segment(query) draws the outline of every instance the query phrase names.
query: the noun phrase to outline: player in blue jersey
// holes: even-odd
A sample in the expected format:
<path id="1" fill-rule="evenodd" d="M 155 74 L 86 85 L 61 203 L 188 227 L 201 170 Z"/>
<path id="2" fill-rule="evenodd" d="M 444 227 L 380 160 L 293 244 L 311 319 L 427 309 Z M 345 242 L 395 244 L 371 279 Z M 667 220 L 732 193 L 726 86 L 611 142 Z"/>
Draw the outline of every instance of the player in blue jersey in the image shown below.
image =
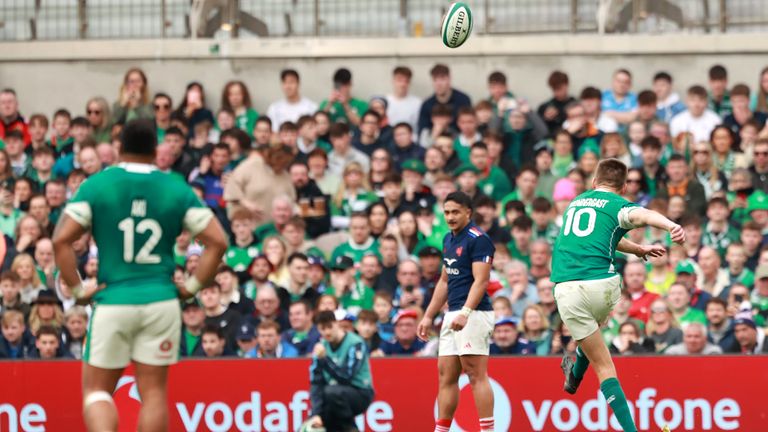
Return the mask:
<path id="1" fill-rule="evenodd" d="M 448 301 L 449 310 L 443 318 L 440 334 L 438 366 L 439 372 L 438 417 L 435 428 L 435 432 L 446 432 L 450 429 L 459 398 L 458 380 L 463 370 L 469 378 L 480 421 L 480 430 L 484 432 L 493 431 L 494 424 L 493 415 L 494 400 L 487 373 L 491 334 L 494 326 L 494 317 L 487 289 L 495 249 L 491 240 L 481 229 L 471 222 L 472 210 L 471 198 L 462 192 L 454 192 L 447 196 L 444 203 L 444 215 L 451 232 L 446 235 L 443 242 L 443 269 L 432 298 L 417 331 L 419 338 L 426 340 L 434 318 Z"/>

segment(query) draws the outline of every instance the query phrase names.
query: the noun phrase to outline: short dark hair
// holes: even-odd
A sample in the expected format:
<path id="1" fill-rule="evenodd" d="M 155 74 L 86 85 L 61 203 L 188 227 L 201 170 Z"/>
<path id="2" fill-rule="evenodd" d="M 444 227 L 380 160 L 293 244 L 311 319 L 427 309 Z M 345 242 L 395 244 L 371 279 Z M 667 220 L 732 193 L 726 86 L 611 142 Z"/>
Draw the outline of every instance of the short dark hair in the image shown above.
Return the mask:
<path id="1" fill-rule="evenodd" d="M 365 309 L 359 312 L 357 317 L 357 321 L 360 321 L 372 323 L 377 323 L 378 321 L 378 317 L 376 313 L 374 311 Z"/>
<path id="2" fill-rule="evenodd" d="M 750 90 L 749 88 L 746 84 L 740 83 L 734 86 L 731 91 L 731 96 L 740 96 L 749 97 L 750 95 Z"/>
<path id="3" fill-rule="evenodd" d="M 402 184 L 402 177 L 399 173 L 395 172 L 391 172 L 384 177 L 382 184 L 393 183 L 395 183 L 399 185 Z"/>
<path id="4" fill-rule="evenodd" d="M 662 150 L 662 144 L 658 138 L 654 136 L 649 135 L 642 139 L 640 143 L 641 149 L 650 148 L 657 150 Z"/>
<path id="5" fill-rule="evenodd" d="M 672 76 L 668 73 L 664 71 L 660 71 L 655 74 L 653 78 L 653 81 L 662 80 L 672 83 L 674 81 L 673 80 Z"/>
<path id="6" fill-rule="evenodd" d="M 223 339 L 225 338 L 223 329 L 219 325 L 213 324 L 206 324 L 203 329 L 201 335 L 209 334 L 213 334 L 217 336 L 218 339 Z"/>
<path id="7" fill-rule="evenodd" d="M 504 208 L 504 212 L 507 213 L 514 210 L 515 211 L 520 213 L 524 213 L 526 211 L 525 209 L 525 205 L 522 201 L 518 200 L 510 200 L 505 204 Z"/>
<path id="8" fill-rule="evenodd" d="M 381 119 L 381 115 L 377 112 L 369 109 L 370 110 L 365 111 L 361 117 L 361 120 L 365 118 L 367 116 L 374 116 L 376 120 L 377 124 Z"/>
<path id="9" fill-rule="evenodd" d="M 451 117 L 453 114 L 450 106 L 446 104 L 438 103 L 432 107 L 430 115 L 433 116 L 440 116 Z"/>
<path id="10" fill-rule="evenodd" d="M 629 77 L 632 78 L 632 74 L 631 73 L 628 69 L 624 68 L 619 68 L 614 72 L 614 76 L 620 74 L 625 74 Z"/>
<path id="11" fill-rule="evenodd" d="M 260 123 L 267 123 L 271 130 L 272 128 L 273 123 L 272 121 L 268 116 L 262 115 L 256 120 L 254 126 Z"/>
<path id="12" fill-rule="evenodd" d="M 602 100 L 602 94 L 600 90 L 591 86 L 589 86 L 584 88 L 581 92 L 579 99 L 583 100 L 586 99 L 595 99 Z"/>
<path id="13" fill-rule="evenodd" d="M 316 123 L 316 121 L 313 116 L 309 115 L 303 115 L 298 118 L 298 119 L 296 123 L 297 127 L 300 129 L 306 125 L 307 124 L 312 123 Z"/>
<path id="14" fill-rule="evenodd" d="M 257 327 L 257 332 L 261 330 L 275 330 L 278 335 L 279 335 L 281 331 L 281 328 L 280 324 L 275 321 L 271 320 L 262 320 Z"/>
<path id="15" fill-rule="evenodd" d="M 413 74 L 411 69 L 409 67 L 405 66 L 396 66 L 393 71 L 393 75 L 402 75 L 406 77 L 410 80 L 411 79 Z"/>
<path id="16" fill-rule="evenodd" d="M 719 64 L 717 64 L 712 66 L 709 70 L 709 80 L 727 80 L 727 71 L 725 67 Z"/>
<path id="17" fill-rule="evenodd" d="M 285 79 L 289 76 L 293 76 L 297 81 L 301 81 L 299 75 L 297 71 L 293 69 L 285 69 L 281 71 L 280 76 L 281 81 L 285 81 Z"/>
<path id="18" fill-rule="evenodd" d="M 18 283 L 20 282 L 20 278 L 16 272 L 11 270 L 7 270 L 1 273 L 0 276 L 0 282 L 6 281 L 10 281 L 13 283 Z"/>
<path id="19" fill-rule="evenodd" d="M 282 123 L 279 128 L 279 132 L 286 132 L 284 131 L 294 132 L 298 131 L 298 127 L 295 123 L 290 121 L 285 121 L 287 122 Z"/>
<path id="20" fill-rule="evenodd" d="M 228 155 L 231 155 L 231 151 L 230 146 L 224 143 L 215 143 L 211 148 L 211 154 L 216 150 L 222 150 L 226 151 Z"/>
<path id="21" fill-rule="evenodd" d="M 55 153 L 51 147 L 47 146 L 43 146 L 34 150 L 32 155 L 34 160 L 35 156 L 36 157 L 43 155 L 48 155 L 55 158 Z"/>
<path id="22" fill-rule="evenodd" d="M 471 198 L 466 194 L 460 191 L 456 191 L 447 195 L 445 199 L 445 203 L 450 201 L 460 205 L 471 210 L 473 209 L 473 204 Z"/>
<path id="23" fill-rule="evenodd" d="M 727 208 L 729 207 L 729 203 L 725 197 L 715 196 L 709 200 L 707 204 L 707 208 L 708 208 L 714 205 L 718 205 L 718 204 L 726 207 Z"/>
<path id="24" fill-rule="evenodd" d="M 678 162 L 682 161 L 683 163 L 687 165 L 687 162 L 685 156 L 675 153 L 670 156 L 668 160 L 668 164 L 671 162 Z"/>
<path id="25" fill-rule="evenodd" d="M 308 258 L 304 253 L 298 252 L 293 252 L 287 259 L 287 264 L 290 265 L 293 261 L 298 260 L 308 262 Z"/>
<path id="26" fill-rule="evenodd" d="M 393 128 L 393 130 L 395 130 L 401 128 L 405 128 L 410 132 L 412 133 L 413 132 L 413 128 L 412 127 L 409 123 L 405 122 L 399 122 L 401 123 L 397 123 Z"/>
<path id="27" fill-rule="evenodd" d="M 128 122 L 123 129 L 121 140 L 123 153 L 141 155 L 154 155 L 157 145 L 156 127 L 153 120 L 147 119 L 137 119 Z"/>
<path id="28" fill-rule="evenodd" d="M 326 326 L 331 325 L 337 321 L 335 315 L 333 311 L 323 311 L 318 313 L 316 317 L 316 326 Z"/>
<path id="29" fill-rule="evenodd" d="M 498 71 L 494 71 L 489 75 L 488 79 L 488 83 L 491 84 L 500 84 L 505 85 L 507 84 L 507 80 L 506 75 L 502 72 Z"/>
<path id="30" fill-rule="evenodd" d="M 51 325 L 42 325 L 38 330 L 36 336 L 34 337 L 39 338 L 44 335 L 49 335 L 53 336 L 58 340 L 60 345 L 61 341 L 59 339 L 59 333 L 57 329 L 53 326 Z"/>
<path id="31" fill-rule="evenodd" d="M 605 184 L 616 189 L 621 189 L 626 182 L 627 172 L 627 166 L 622 162 L 617 159 L 609 158 L 611 159 L 605 159 L 600 161 L 597 166 L 595 179 L 598 184 Z"/>
<path id="32" fill-rule="evenodd" d="M 476 198 L 476 199 L 474 203 L 474 208 L 489 207 L 496 208 L 496 201 L 492 198 L 486 195 L 481 195 Z"/>
<path id="33" fill-rule="evenodd" d="M 480 149 L 486 151 L 488 151 L 488 147 L 487 146 L 484 142 L 480 141 L 476 141 L 478 142 L 473 143 L 470 148 L 470 151 L 476 149 Z"/>
<path id="34" fill-rule="evenodd" d="M 658 100 L 656 93 L 650 90 L 642 90 L 638 95 L 638 105 L 656 105 Z"/>
<path id="35" fill-rule="evenodd" d="M 702 86 L 698 85 L 693 85 L 687 90 L 687 94 L 690 96 L 696 96 L 705 99 L 707 98 L 707 93 L 706 89 Z"/>
<path id="36" fill-rule="evenodd" d="M 724 299 L 717 297 L 713 297 L 708 300 L 706 304 L 705 309 L 711 304 L 721 305 L 720 306 L 724 308 L 722 309 L 727 309 L 727 303 Z"/>
<path id="37" fill-rule="evenodd" d="M 514 219 L 511 225 L 511 229 L 514 230 L 516 229 L 526 231 L 532 229 L 533 225 L 533 221 L 530 217 L 525 214 L 523 214 Z"/>
<path id="38" fill-rule="evenodd" d="M 54 112 L 53 119 L 55 119 L 58 117 L 65 117 L 66 119 L 71 121 L 72 116 L 70 112 L 66 109 L 61 108 Z"/>
<path id="39" fill-rule="evenodd" d="M 166 130 L 165 135 L 165 136 L 169 136 L 174 135 L 184 138 L 185 134 L 184 133 L 180 128 L 175 126 L 171 126 Z"/>
<path id="40" fill-rule="evenodd" d="M 536 168 L 532 165 L 529 164 L 527 165 L 522 166 L 516 177 L 517 178 L 518 178 L 523 174 L 526 172 L 529 172 L 533 174 L 538 178 L 540 174 Z"/>
<path id="41" fill-rule="evenodd" d="M 349 136 L 350 130 L 350 126 L 346 123 L 340 122 L 336 122 L 331 125 L 329 129 L 329 134 L 330 138 L 337 138 L 347 136 Z"/>
<path id="42" fill-rule="evenodd" d="M 220 141 L 223 141 L 224 138 L 230 137 L 236 140 L 241 151 L 246 152 L 251 146 L 251 139 L 247 133 L 241 129 L 235 127 L 228 129 L 221 132 Z"/>
<path id="43" fill-rule="evenodd" d="M 304 306 L 306 314 L 307 313 L 312 313 L 313 311 L 313 307 L 309 301 L 305 299 L 300 299 L 295 301 L 290 304 L 289 309 L 294 306 L 296 305 L 300 305 Z"/>
<path id="44" fill-rule="evenodd" d="M 91 128 L 91 124 L 90 124 L 89 120 L 84 117 L 80 116 L 73 118 L 71 122 L 71 127 L 79 126 L 82 127 Z"/>
<path id="45" fill-rule="evenodd" d="M 219 283 L 215 281 L 211 281 L 210 283 L 204 285 L 201 289 L 202 292 L 202 290 L 212 288 L 221 291 L 221 287 Z"/>
<path id="46" fill-rule="evenodd" d="M 439 63 L 437 64 L 431 68 L 430 73 L 431 77 L 434 78 L 440 76 L 449 76 L 450 74 L 450 69 L 444 64 Z"/>
<path id="47" fill-rule="evenodd" d="M 552 208 L 552 204 L 548 198 L 542 197 L 535 197 L 531 204 L 532 212 L 538 212 L 545 213 L 550 212 Z"/>
<path id="48" fill-rule="evenodd" d="M 700 217 L 696 215 L 690 214 L 683 216 L 680 221 L 680 224 L 682 227 L 694 225 L 696 226 L 700 226 L 702 225 L 702 221 Z"/>
<path id="49" fill-rule="evenodd" d="M 340 68 L 336 70 L 333 76 L 333 82 L 337 84 L 346 85 L 351 83 L 352 79 L 352 75 L 349 69 L 345 68 Z"/>
<path id="50" fill-rule="evenodd" d="M 549 87 L 553 90 L 569 84 L 569 78 L 567 74 L 559 70 L 555 70 L 550 74 L 547 82 Z"/>

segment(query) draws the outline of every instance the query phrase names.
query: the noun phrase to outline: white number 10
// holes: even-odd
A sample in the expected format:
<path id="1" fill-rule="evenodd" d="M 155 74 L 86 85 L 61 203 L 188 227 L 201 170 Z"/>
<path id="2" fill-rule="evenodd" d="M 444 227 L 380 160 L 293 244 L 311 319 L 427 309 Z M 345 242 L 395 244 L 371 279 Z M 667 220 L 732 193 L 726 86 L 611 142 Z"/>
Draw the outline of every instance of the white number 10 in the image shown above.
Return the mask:
<path id="1" fill-rule="evenodd" d="M 596 217 L 596 211 L 592 208 L 583 208 L 577 211 L 575 208 L 571 208 L 566 215 L 564 234 L 567 237 L 573 230 L 573 234 L 579 237 L 585 237 L 592 233 L 595 227 Z M 581 218 L 585 213 L 588 217 L 588 221 L 586 229 L 581 229 Z"/>
<path id="2" fill-rule="evenodd" d="M 153 219 L 144 219 L 135 225 L 133 218 L 129 217 L 124 219 L 118 224 L 118 228 L 123 231 L 124 237 L 123 260 L 128 263 L 134 262 L 138 264 L 157 264 L 161 262 L 161 257 L 151 253 L 162 237 L 162 229 L 159 223 Z M 134 243 L 135 233 L 142 234 L 150 230 L 150 236 L 134 258 Z"/>

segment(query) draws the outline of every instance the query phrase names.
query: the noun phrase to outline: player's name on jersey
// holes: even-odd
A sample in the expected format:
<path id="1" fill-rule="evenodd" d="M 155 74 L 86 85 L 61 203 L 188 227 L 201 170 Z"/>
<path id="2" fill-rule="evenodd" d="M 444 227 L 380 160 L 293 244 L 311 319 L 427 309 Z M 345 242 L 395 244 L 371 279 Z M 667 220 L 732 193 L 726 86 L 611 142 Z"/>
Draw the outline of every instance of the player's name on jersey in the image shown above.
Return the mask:
<path id="1" fill-rule="evenodd" d="M 576 200 L 571 203 L 569 207 L 589 207 L 604 208 L 610 200 L 605 199 L 587 198 Z"/>

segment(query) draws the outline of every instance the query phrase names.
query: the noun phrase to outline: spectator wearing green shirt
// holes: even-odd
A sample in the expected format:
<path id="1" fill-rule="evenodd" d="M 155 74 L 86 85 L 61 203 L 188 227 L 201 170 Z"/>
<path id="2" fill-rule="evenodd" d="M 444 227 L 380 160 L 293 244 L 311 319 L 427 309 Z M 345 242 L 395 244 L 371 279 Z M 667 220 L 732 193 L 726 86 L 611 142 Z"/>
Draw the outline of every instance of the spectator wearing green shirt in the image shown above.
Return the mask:
<path id="1" fill-rule="evenodd" d="M 755 283 L 755 274 L 750 269 L 746 267 L 747 259 L 747 253 L 744 245 L 737 241 L 728 246 L 725 256 L 726 261 L 728 264 L 728 274 L 732 283 L 740 283 L 752 289 Z"/>
<path id="2" fill-rule="evenodd" d="M 526 215 L 522 215 L 514 220 L 511 227 L 512 240 L 507 245 L 511 257 L 524 262 L 529 268 L 531 264 L 530 257 L 530 244 L 532 236 L 532 232 L 533 222 L 531 218 Z"/>
<path id="3" fill-rule="evenodd" d="M 729 223 L 729 206 L 727 200 L 722 197 L 714 197 L 708 202 L 706 213 L 708 220 L 703 230 L 702 245 L 709 246 L 716 248 L 722 259 L 725 255 L 728 245 L 739 240 L 739 231 Z"/>
<path id="4" fill-rule="evenodd" d="M 331 201 L 331 224 L 334 228 L 343 229 L 349 227 L 351 215 L 355 212 L 360 212 L 366 210 L 369 205 L 380 200 L 375 193 L 371 191 L 361 165 L 356 162 L 351 162 L 346 165 L 343 172 L 341 185 Z"/>
<path id="5" fill-rule="evenodd" d="M 364 212 L 353 212 L 350 218 L 349 227 L 350 239 L 336 247 L 333 252 L 331 261 L 334 262 L 341 256 L 349 257 L 353 262 L 359 262 L 366 253 L 373 253 L 379 256 L 378 247 L 378 242 L 370 234 L 370 229 L 367 214 Z"/>
<path id="6" fill-rule="evenodd" d="M 469 156 L 472 144 L 482 140 L 482 136 L 478 130 L 478 122 L 476 114 L 472 107 L 463 107 L 458 110 L 457 119 L 457 124 L 459 132 L 454 142 L 454 150 L 461 162 L 466 163 L 470 161 Z"/>
<path id="7" fill-rule="evenodd" d="M 332 292 L 339 300 L 341 307 L 354 314 L 363 309 L 372 309 L 374 293 L 372 287 L 368 286 L 355 277 L 355 261 L 351 258 L 347 256 L 339 255 L 332 260 L 330 267 L 330 288 Z"/>
<path id="8" fill-rule="evenodd" d="M 101 96 L 90 98 L 86 104 L 86 115 L 93 129 L 92 135 L 96 143 L 106 142 L 111 143 L 112 141 L 112 126 L 111 115 L 108 102 Z"/>
<path id="9" fill-rule="evenodd" d="M 486 196 L 480 188 L 478 184 L 479 180 L 479 170 L 473 165 L 467 162 L 459 166 L 454 172 L 454 177 L 458 186 L 458 190 L 468 195 L 472 199 L 473 205 L 482 197 Z"/>
<path id="10" fill-rule="evenodd" d="M 158 93 L 154 95 L 153 103 L 154 119 L 155 121 L 157 138 L 158 144 L 164 141 L 166 131 L 172 126 L 171 118 L 172 106 L 172 100 L 170 96 L 164 93 Z"/>
<path id="11" fill-rule="evenodd" d="M 527 166 L 521 169 L 516 178 L 516 189 L 504 197 L 501 201 L 502 206 L 505 206 L 507 202 L 514 200 L 518 200 L 524 203 L 526 208 L 526 212 L 530 214 L 532 202 L 536 196 L 536 190 L 538 183 L 539 174 L 535 167 Z"/>
<path id="12" fill-rule="evenodd" d="M 768 318 L 768 265 L 762 264 L 756 270 L 755 281 L 755 285 L 750 298 L 753 308 L 757 310 L 758 314 L 762 316 L 763 319 Z"/>
<path id="13" fill-rule="evenodd" d="M 206 316 L 199 302 L 195 297 L 182 303 L 182 334 L 180 346 L 180 357 L 201 357 L 205 355 L 202 348 L 202 333 L 205 322 Z"/>
<path id="14" fill-rule="evenodd" d="M 341 122 L 349 123 L 355 126 L 359 126 L 362 114 L 366 112 L 368 108 L 368 104 L 364 100 L 358 99 L 352 96 L 352 73 L 346 68 L 340 68 L 334 74 L 333 79 L 334 89 L 331 93 L 328 99 L 322 101 L 319 107 L 320 110 L 328 113 L 332 123 Z"/>
<path id="15" fill-rule="evenodd" d="M 16 236 L 15 231 L 17 225 L 24 215 L 20 210 L 14 207 L 14 199 L 13 194 L 8 187 L 3 187 L 0 191 L 0 232 L 15 240 Z"/>
<path id="16" fill-rule="evenodd" d="M 499 167 L 491 165 L 487 145 L 481 141 L 472 144 L 470 152 L 470 161 L 479 172 L 478 186 L 484 194 L 492 198 L 496 201 L 499 201 L 512 191 L 512 187 L 505 173 Z"/>
<path id="17" fill-rule="evenodd" d="M 676 283 L 670 286 L 667 297 L 674 316 L 681 325 L 693 322 L 697 322 L 706 325 L 707 321 L 705 313 L 698 309 L 690 307 L 691 296 L 688 289 L 684 284 Z"/>
<path id="18" fill-rule="evenodd" d="M 119 99 L 113 104 L 112 113 L 115 123 L 125 124 L 131 120 L 143 118 L 150 119 L 153 117 L 153 110 L 149 100 L 149 96 L 148 81 L 145 73 L 139 68 L 134 67 L 129 69 L 124 76 L 123 84 L 121 85 L 119 93 Z"/>
<path id="19" fill-rule="evenodd" d="M 254 234 L 255 220 L 252 213 L 246 209 L 238 209 L 231 215 L 231 229 L 233 234 L 233 238 L 223 258 L 225 264 L 234 269 L 241 283 L 249 278 L 248 269 L 254 259 L 259 253 L 259 241 Z"/>
<path id="20" fill-rule="evenodd" d="M 255 228 L 254 235 L 261 244 L 267 237 L 275 235 L 280 235 L 285 226 L 294 215 L 294 211 L 295 203 L 288 195 L 277 195 L 272 201 L 270 221 L 263 224 Z"/>
<path id="21" fill-rule="evenodd" d="M 226 83 L 222 92 L 221 103 L 222 110 L 229 110 L 235 114 L 235 126 L 252 136 L 254 128 L 259 115 L 257 111 L 253 109 L 250 94 L 245 83 L 241 81 L 234 80 Z"/>
<path id="22" fill-rule="evenodd" d="M 708 108 L 723 118 L 732 112 L 732 107 L 728 90 L 728 75 L 725 67 L 719 64 L 712 66 L 709 70 L 709 81 L 708 104 Z"/>
<path id="23" fill-rule="evenodd" d="M 533 230 L 533 240 L 544 240 L 552 247 L 559 233 L 559 228 L 554 221 L 554 216 L 553 205 L 547 198 L 541 197 L 537 197 L 532 201 L 531 208 L 531 217 L 534 223 Z"/>

